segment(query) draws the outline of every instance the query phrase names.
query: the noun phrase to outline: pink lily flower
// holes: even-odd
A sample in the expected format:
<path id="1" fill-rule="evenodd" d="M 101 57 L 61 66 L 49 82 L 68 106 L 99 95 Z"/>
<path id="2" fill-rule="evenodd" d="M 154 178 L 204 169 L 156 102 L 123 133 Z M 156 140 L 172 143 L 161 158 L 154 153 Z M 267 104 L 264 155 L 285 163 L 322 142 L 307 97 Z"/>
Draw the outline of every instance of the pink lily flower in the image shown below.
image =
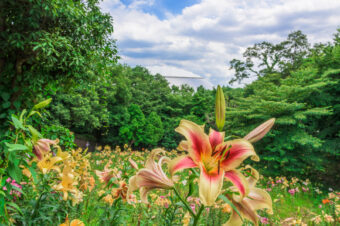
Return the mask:
<path id="1" fill-rule="evenodd" d="M 247 182 L 244 176 L 236 170 L 245 159 L 251 156 L 254 161 L 259 161 L 259 157 L 257 156 L 251 143 L 244 139 L 240 139 L 224 142 L 224 132 L 220 132 L 210 129 L 209 136 L 204 133 L 204 127 L 187 120 L 182 120 L 176 130 L 176 131 L 185 136 L 186 140 L 180 143 L 180 148 L 188 151 L 187 155 L 181 156 L 174 159 L 169 163 L 169 170 L 172 175 L 181 170 L 191 168 L 200 168 L 199 191 L 200 199 L 203 204 L 207 206 L 213 205 L 221 190 L 223 183 L 223 179 L 226 178 L 232 182 L 238 189 L 243 198 L 248 192 Z"/>
<path id="2" fill-rule="evenodd" d="M 58 139 L 54 140 L 46 139 L 39 139 L 34 145 L 33 152 L 37 157 L 40 161 L 43 157 L 43 155 L 51 151 L 50 146 L 51 145 L 56 145 L 59 141 Z"/>
<path id="3" fill-rule="evenodd" d="M 148 192 L 154 189 L 171 189 L 174 185 L 172 180 L 167 177 L 162 168 L 162 164 L 171 161 L 168 157 L 162 155 L 157 164 L 154 160 L 158 154 L 164 152 L 162 149 L 154 149 L 151 153 L 145 164 L 145 168 L 140 169 L 135 176 L 132 176 L 129 180 L 129 186 L 127 194 L 128 200 L 133 191 L 140 189 L 141 201 L 148 204 L 147 195 Z"/>
<path id="4" fill-rule="evenodd" d="M 265 190 L 255 187 L 256 184 L 259 178 L 259 173 L 253 168 L 249 166 L 244 167 L 251 169 L 251 176 L 247 177 L 247 181 L 249 186 L 249 192 L 245 198 L 241 199 L 236 195 L 231 196 L 226 195 L 228 199 L 230 199 L 239 212 L 242 217 L 247 219 L 254 223 L 255 226 L 258 226 L 259 217 L 256 211 L 262 209 L 266 209 L 268 214 L 273 214 L 272 205 L 272 201 L 270 196 Z M 233 209 L 232 213 L 229 219 L 224 226 L 242 226 L 243 222 L 238 213 Z M 231 190 L 236 190 L 236 188 L 232 186 Z M 262 220 L 264 219 L 260 218 L 262 222 Z"/>

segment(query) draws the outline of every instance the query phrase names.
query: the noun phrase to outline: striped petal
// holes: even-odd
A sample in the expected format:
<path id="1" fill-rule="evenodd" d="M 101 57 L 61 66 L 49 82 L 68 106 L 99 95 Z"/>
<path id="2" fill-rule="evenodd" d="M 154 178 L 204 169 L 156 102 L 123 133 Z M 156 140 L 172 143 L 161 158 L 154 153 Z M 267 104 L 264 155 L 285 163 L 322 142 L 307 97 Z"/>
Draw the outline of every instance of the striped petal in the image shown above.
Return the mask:
<path id="1" fill-rule="evenodd" d="M 211 145 L 213 151 L 214 149 L 215 151 L 216 146 L 222 143 L 223 143 L 225 134 L 225 132 L 219 132 L 212 129 L 210 129 L 209 136 L 209 141 Z"/>
<path id="2" fill-rule="evenodd" d="M 253 147 L 250 142 L 247 141 L 243 139 L 238 139 L 226 142 L 228 148 L 229 147 L 230 148 L 227 154 L 226 153 L 227 158 L 222 161 L 221 166 L 225 171 L 229 171 L 229 170 L 237 168 L 245 159 L 251 156 L 252 156 L 252 160 L 257 161 L 259 161 L 259 157 L 257 156 Z"/>
<path id="3" fill-rule="evenodd" d="M 241 201 L 249 192 L 249 187 L 246 179 L 239 171 L 235 170 L 232 170 L 225 172 L 224 176 L 230 181 L 232 182 L 237 189 L 240 194 L 240 196 L 234 196 L 234 199 Z"/>
<path id="4" fill-rule="evenodd" d="M 172 177 L 176 172 L 177 172 L 184 169 L 192 168 L 197 167 L 197 164 L 193 161 L 191 157 L 186 155 L 182 155 L 184 156 L 180 156 L 170 161 L 170 162 L 168 165 L 169 171 Z"/>
<path id="5" fill-rule="evenodd" d="M 207 206 L 212 206 L 220 193 L 223 185 L 223 177 L 224 173 L 222 169 L 219 174 L 218 173 L 210 174 L 209 175 L 201 165 L 199 184 L 199 193 L 200 199 L 203 204 Z"/>
<path id="6" fill-rule="evenodd" d="M 188 143 L 188 151 L 190 156 L 196 163 L 200 162 L 201 158 L 201 156 L 210 156 L 212 151 L 211 148 L 208 136 L 204 133 L 204 128 L 190 121 L 186 120 L 181 120 L 180 125 L 174 130 L 177 132 L 183 135 L 187 139 Z"/>

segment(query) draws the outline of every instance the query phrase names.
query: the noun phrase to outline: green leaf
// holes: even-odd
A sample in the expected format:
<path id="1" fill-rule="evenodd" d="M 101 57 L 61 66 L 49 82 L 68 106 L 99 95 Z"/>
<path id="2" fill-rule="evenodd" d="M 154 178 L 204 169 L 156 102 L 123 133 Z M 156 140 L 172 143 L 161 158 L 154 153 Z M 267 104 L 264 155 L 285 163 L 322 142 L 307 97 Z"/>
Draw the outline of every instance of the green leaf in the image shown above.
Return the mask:
<path id="1" fill-rule="evenodd" d="M 8 148 L 9 153 L 10 152 L 15 151 L 23 151 L 28 150 L 28 147 L 24 145 L 20 144 L 11 144 L 5 143 Z"/>
<path id="2" fill-rule="evenodd" d="M 33 143 L 37 141 L 41 136 L 42 138 L 42 136 L 35 128 L 30 125 L 28 125 L 28 128 L 30 132 L 32 135 Z"/>
<path id="3" fill-rule="evenodd" d="M 4 107 L 5 109 L 10 107 L 11 103 L 9 102 L 4 102 L 2 105 L 3 109 Z"/>
<path id="4" fill-rule="evenodd" d="M 31 111 L 27 117 L 28 118 L 34 115 L 34 114 L 38 114 L 41 118 L 42 117 L 40 113 L 37 111 Z"/>
<path id="5" fill-rule="evenodd" d="M 23 118 L 25 114 L 27 111 L 25 108 L 20 115 L 19 120 L 20 121 L 22 122 L 23 120 Z"/>
<path id="6" fill-rule="evenodd" d="M 1 93 L 1 96 L 4 101 L 8 101 L 10 97 L 10 94 L 5 92 Z"/>
<path id="7" fill-rule="evenodd" d="M 17 204 L 13 202 L 9 202 L 8 204 L 7 202 L 7 205 L 12 207 L 18 211 L 22 216 L 23 214 L 20 208 Z"/>
<path id="8" fill-rule="evenodd" d="M 19 121 L 15 115 L 12 115 L 11 118 L 14 125 L 16 129 L 20 129 L 19 128 L 23 130 L 25 130 L 25 129 L 21 121 Z"/>
<path id="9" fill-rule="evenodd" d="M 38 109 L 43 108 L 50 104 L 50 103 L 52 100 L 52 98 L 48 98 L 50 99 L 47 99 L 35 105 L 34 105 L 33 109 Z"/>

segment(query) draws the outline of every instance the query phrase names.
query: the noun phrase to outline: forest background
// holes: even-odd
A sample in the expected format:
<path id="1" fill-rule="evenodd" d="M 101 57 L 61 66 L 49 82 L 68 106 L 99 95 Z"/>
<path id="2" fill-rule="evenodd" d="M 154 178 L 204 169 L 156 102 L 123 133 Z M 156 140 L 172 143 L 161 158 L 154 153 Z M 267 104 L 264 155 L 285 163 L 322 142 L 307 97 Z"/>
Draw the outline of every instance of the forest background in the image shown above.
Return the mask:
<path id="1" fill-rule="evenodd" d="M 5 0 L 0 2 L 0 136 L 3 141 L 12 129 L 5 126 L 12 115 L 47 98 L 54 99 L 40 119 L 34 119 L 33 124 L 42 131 L 44 137 L 52 139 L 59 138 L 61 145 L 72 148 L 75 136 L 92 142 L 114 146 L 127 144 L 137 149 L 160 147 L 175 149 L 181 138 L 174 130 L 183 118 L 214 128 L 214 98 L 216 90 L 210 90 L 201 86 L 195 89 L 187 85 L 171 86 L 161 74 L 154 75 L 142 66 L 131 67 L 119 63 L 118 51 L 113 36 L 113 22 L 111 16 L 100 11 L 97 0 L 81 1 L 25 1 L 25 5 L 18 1 Z M 230 62 L 230 67 L 236 72 L 232 82 L 238 82 L 246 78 L 253 78 L 254 82 L 242 88 L 223 87 L 227 107 L 225 131 L 227 135 L 242 137 L 262 122 L 273 117 L 277 119 L 275 125 L 269 134 L 260 143 L 255 145 L 262 162 L 257 167 L 263 175 L 271 176 L 282 175 L 309 178 L 324 185 L 339 188 L 340 184 L 340 155 L 338 149 L 340 142 L 340 28 L 328 43 L 309 44 L 306 36 L 300 31 L 291 32 L 286 39 L 279 43 L 261 42 L 247 48 L 243 55 L 243 59 L 235 59 Z M 0 149 L 4 147 L 4 142 L 0 142 Z"/>

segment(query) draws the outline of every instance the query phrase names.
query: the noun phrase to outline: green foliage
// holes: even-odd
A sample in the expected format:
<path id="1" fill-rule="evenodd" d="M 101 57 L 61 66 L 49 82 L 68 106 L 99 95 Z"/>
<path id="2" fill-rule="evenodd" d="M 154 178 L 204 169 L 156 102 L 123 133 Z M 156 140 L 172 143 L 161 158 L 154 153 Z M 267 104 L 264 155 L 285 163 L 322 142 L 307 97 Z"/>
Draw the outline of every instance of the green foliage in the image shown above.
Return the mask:
<path id="1" fill-rule="evenodd" d="M 67 90 L 82 81 L 93 81 L 101 74 L 105 74 L 107 65 L 113 64 L 117 61 L 115 42 L 110 35 L 113 31 L 112 18 L 107 14 L 102 13 L 98 5 L 99 1 L 95 0 L 84 1 L 58 0 L 39 1 L 35 0 L 27 0 L 19 1 L 5 0 L 0 2 L 0 72 L 1 76 L 0 87 L 1 98 L 0 117 L 2 126 L 8 116 L 20 109 L 30 107 L 29 104 L 34 103 L 55 93 L 59 90 Z"/>
<path id="2" fill-rule="evenodd" d="M 288 175 L 297 175 L 323 181 L 335 185 L 334 181 L 340 181 L 334 170 L 338 169 L 336 163 L 339 159 L 339 154 L 335 144 L 340 142 L 338 132 L 340 128 L 339 119 L 339 68 L 339 58 L 337 58 L 338 45 L 329 45 L 322 47 L 318 46 L 318 54 L 313 48 L 311 57 L 304 59 L 304 62 L 298 70 L 290 71 L 290 76 L 285 76 L 284 72 L 276 73 L 267 73 L 251 84 L 245 87 L 244 93 L 229 102 L 227 109 L 227 131 L 242 137 L 257 125 L 269 118 L 273 117 L 277 118 L 274 128 L 262 141 L 255 145 L 259 151 L 260 156 L 265 161 L 264 172 L 269 175 L 277 175 L 281 173 Z M 263 167 L 263 163 L 257 167 Z"/>

